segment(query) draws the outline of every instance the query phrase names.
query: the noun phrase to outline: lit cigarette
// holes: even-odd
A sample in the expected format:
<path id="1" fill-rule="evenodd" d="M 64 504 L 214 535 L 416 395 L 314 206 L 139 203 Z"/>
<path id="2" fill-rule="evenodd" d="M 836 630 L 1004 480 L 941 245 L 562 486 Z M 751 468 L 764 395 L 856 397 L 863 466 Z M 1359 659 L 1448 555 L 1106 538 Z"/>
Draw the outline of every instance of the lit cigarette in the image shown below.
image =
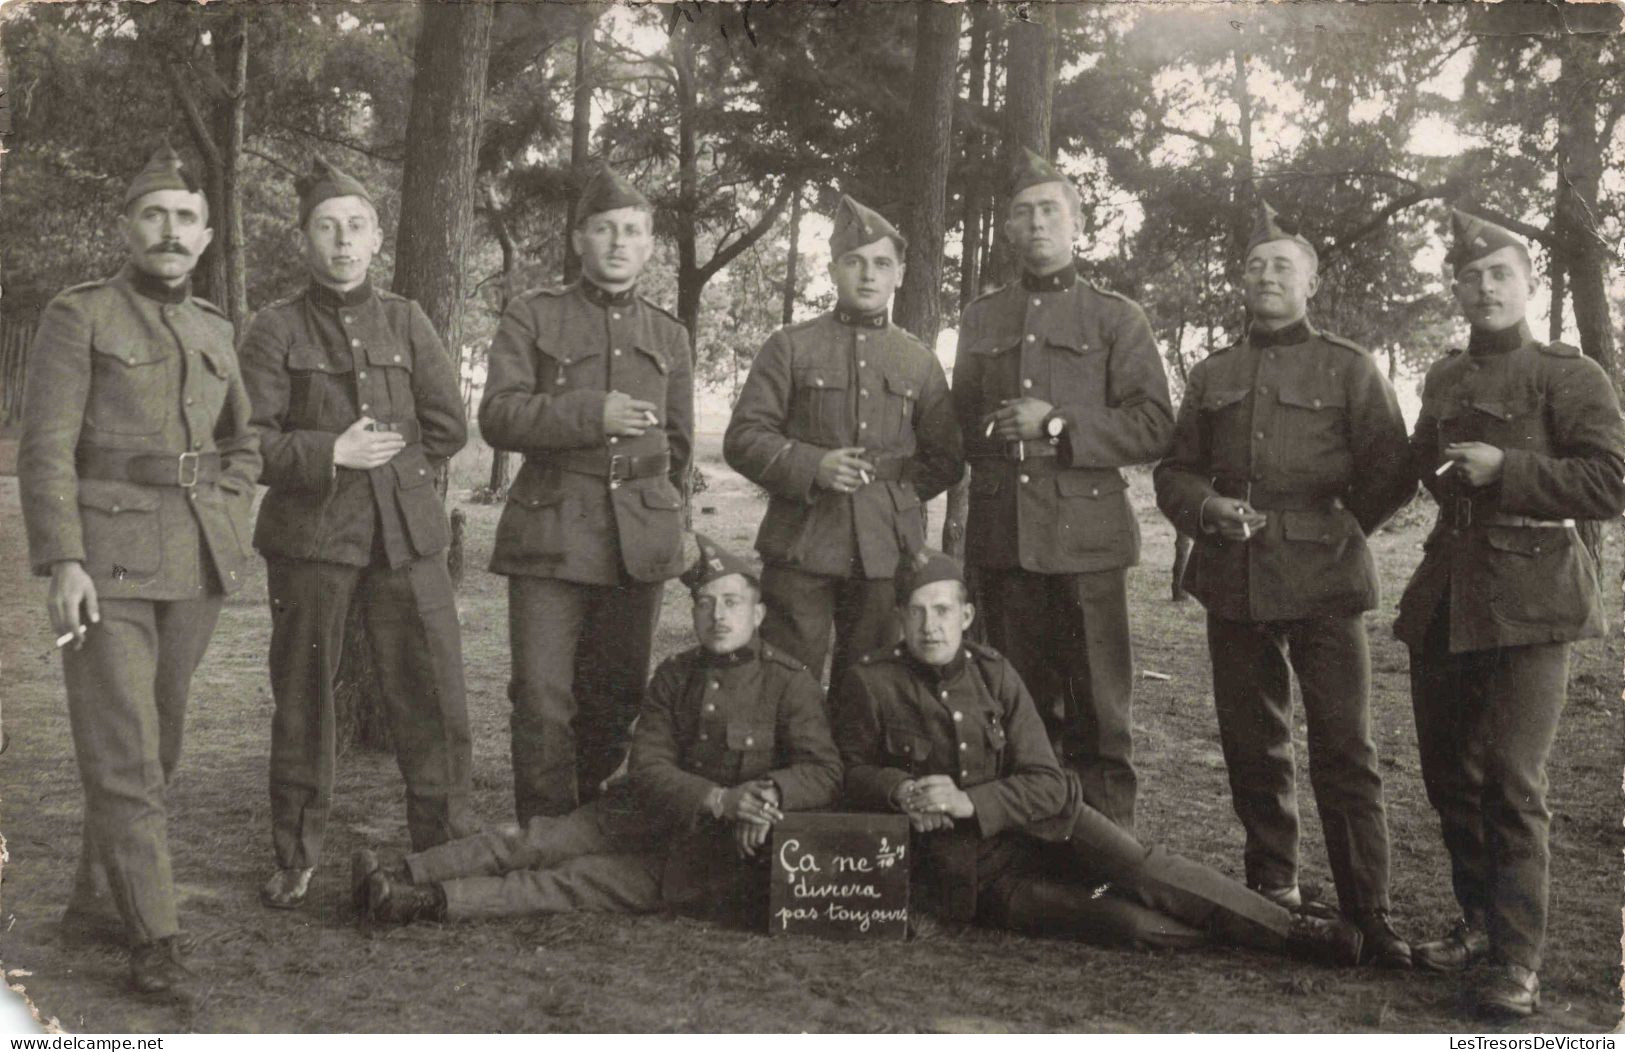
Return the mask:
<path id="1" fill-rule="evenodd" d="M 650 426 L 654 426 L 658 425 L 658 418 L 652 411 L 645 411 L 645 416 Z"/>
<path id="2" fill-rule="evenodd" d="M 996 424 L 996 421 L 990 420 L 985 431 L 985 437 L 991 438 L 994 432 Z"/>
<path id="3" fill-rule="evenodd" d="M 1455 466 L 1456 462 L 1452 460 L 1445 462 L 1438 467 L 1435 472 L 1436 477 L 1442 476 Z"/>
<path id="4" fill-rule="evenodd" d="M 75 637 L 78 631 L 83 629 L 81 625 L 81 629 L 65 633 L 56 639 L 55 644 L 55 648 L 60 648 L 72 641 Z"/>
<path id="5" fill-rule="evenodd" d="M 872 480 L 872 478 L 867 471 L 860 470 L 860 480 L 865 485 L 869 484 Z"/>
<path id="6" fill-rule="evenodd" d="M 1242 525 L 1244 537 L 1244 541 L 1250 540 L 1251 532 L 1249 524 L 1244 520 L 1241 525 Z"/>

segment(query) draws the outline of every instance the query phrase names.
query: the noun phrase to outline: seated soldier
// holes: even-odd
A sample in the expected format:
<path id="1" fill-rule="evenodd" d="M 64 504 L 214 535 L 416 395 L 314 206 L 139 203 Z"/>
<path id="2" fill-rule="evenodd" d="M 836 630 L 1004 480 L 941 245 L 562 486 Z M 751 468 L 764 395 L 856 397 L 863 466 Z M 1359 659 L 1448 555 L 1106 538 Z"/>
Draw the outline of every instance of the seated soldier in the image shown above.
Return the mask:
<path id="1" fill-rule="evenodd" d="M 741 903 L 765 910 L 768 879 L 762 845 L 784 812 L 827 807 L 837 798 L 841 769 L 827 723 L 821 689 L 803 665 L 757 638 L 764 614 L 757 577 L 748 564 L 699 535 L 700 559 L 682 578 L 693 596 L 693 623 L 700 645 L 667 659 L 656 671 L 647 689 L 634 736 L 628 782 L 563 817 L 535 816 L 521 829 L 514 826 L 453 841 L 407 856 L 400 866 L 382 868 L 373 851 L 357 850 L 351 868 L 356 901 L 365 916 L 384 923 L 505 916 L 574 910 L 635 913 L 704 907 L 735 917 Z"/>
<path id="2" fill-rule="evenodd" d="M 836 737 L 846 769 L 845 798 L 854 810 L 907 812 L 916 835 L 913 876 L 920 898 L 945 919 L 1109 943 L 1177 949 L 1213 939 L 1350 966 L 1357 964 L 1362 934 L 1345 920 L 1295 914 L 1206 866 L 1140 842 L 1083 801 L 1075 776 L 1060 769 L 1031 697 L 1011 665 L 994 650 L 962 639 L 974 616 L 957 562 L 940 552 L 924 551 L 907 560 L 895 578 L 904 645 L 871 654 L 847 671 L 833 700 Z"/>

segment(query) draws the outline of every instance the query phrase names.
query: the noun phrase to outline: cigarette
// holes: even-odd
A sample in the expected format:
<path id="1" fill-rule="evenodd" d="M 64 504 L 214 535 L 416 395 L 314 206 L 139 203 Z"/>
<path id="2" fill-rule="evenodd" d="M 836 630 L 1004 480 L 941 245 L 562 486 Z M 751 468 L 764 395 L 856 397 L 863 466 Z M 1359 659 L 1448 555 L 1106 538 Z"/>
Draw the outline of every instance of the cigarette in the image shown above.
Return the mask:
<path id="1" fill-rule="evenodd" d="M 1250 540 L 1251 532 L 1249 524 L 1243 520 L 1242 524 L 1244 540 Z"/>
<path id="2" fill-rule="evenodd" d="M 1438 477 L 1443 475 L 1455 466 L 1456 462 L 1452 460 L 1445 462 L 1438 467 L 1435 472 L 1435 476 Z"/>
<path id="3" fill-rule="evenodd" d="M 78 631 L 83 631 L 82 625 L 81 628 L 76 630 L 65 633 L 56 639 L 55 644 L 55 648 L 60 648 L 73 641 Z"/>
<path id="4" fill-rule="evenodd" d="M 658 418 L 652 411 L 645 411 L 645 416 L 650 426 L 654 426 L 658 424 Z"/>
<path id="5" fill-rule="evenodd" d="M 860 475 L 860 479 L 865 486 L 873 480 L 867 471 L 860 470 L 859 475 Z"/>
<path id="6" fill-rule="evenodd" d="M 985 431 L 984 437 L 991 438 L 994 432 L 996 424 L 996 421 L 990 420 Z"/>

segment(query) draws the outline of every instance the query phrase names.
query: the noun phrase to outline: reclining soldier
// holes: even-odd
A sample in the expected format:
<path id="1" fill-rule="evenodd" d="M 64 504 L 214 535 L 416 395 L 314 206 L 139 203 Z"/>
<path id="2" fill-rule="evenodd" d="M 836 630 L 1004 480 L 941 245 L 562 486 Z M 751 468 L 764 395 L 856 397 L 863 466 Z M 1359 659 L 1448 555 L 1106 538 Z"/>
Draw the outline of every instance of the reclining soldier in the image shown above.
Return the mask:
<path id="1" fill-rule="evenodd" d="M 957 561 L 928 549 L 907 560 L 895 577 L 904 645 L 867 655 L 844 676 L 834 697 L 834 727 L 846 775 L 845 798 L 854 810 L 905 812 L 915 833 L 913 878 L 923 904 L 943 918 L 1023 931 L 1145 947 L 1182 948 L 1216 940 L 1343 965 L 1356 964 L 1363 936 L 1343 919 L 1296 914 L 1206 866 L 1140 842 L 1083 801 L 1076 776 L 1060 769 L 1032 698 L 1012 666 L 996 650 L 962 639 L 974 616 Z"/>
<path id="2" fill-rule="evenodd" d="M 757 637 L 764 614 L 757 576 L 748 564 L 699 535 L 699 560 L 681 577 L 693 597 L 693 624 L 700 645 L 663 661 L 649 684 L 635 730 L 628 781 L 564 817 L 534 816 L 528 823 L 449 842 L 408 856 L 401 865 L 385 868 L 371 850 L 356 851 L 352 866 L 354 896 L 362 913 L 383 924 L 572 911 L 642 913 L 667 908 L 741 916 L 765 915 L 767 886 L 765 841 L 785 812 L 828 807 L 837 797 L 841 773 L 819 686 L 803 665 Z"/>

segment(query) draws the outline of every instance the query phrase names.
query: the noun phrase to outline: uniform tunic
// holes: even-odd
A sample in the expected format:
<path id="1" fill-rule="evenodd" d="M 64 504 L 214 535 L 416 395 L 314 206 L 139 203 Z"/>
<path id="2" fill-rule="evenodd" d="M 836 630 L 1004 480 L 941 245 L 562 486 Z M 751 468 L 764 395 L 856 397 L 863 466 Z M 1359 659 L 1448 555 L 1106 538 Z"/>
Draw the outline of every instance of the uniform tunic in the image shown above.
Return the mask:
<path id="1" fill-rule="evenodd" d="M 1440 816 L 1457 900 L 1469 920 L 1488 927 L 1494 957 L 1538 971 L 1544 947 L 1549 891 L 1549 860 L 1546 762 L 1566 698 L 1569 642 L 1605 631 L 1597 561 L 1583 538 L 1596 536 L 1594 521 L 1618 516 L 1625 507 L 1625 429 L 1612 385 L 1599 367 L 1568 344 L 1535 342 L 1525 324 L 1495 333 L 1475 331 L 1466 353 L 1455 352 L 1430 368 L 1424 384 L 1422 410 L 1411 438 L 1412 468 L 1439 501 L 1439 517 L 1400 605 L 1394 632 L 1410 647 L 1412 690 L 1424 778 L 1430 801 Z M 1445 445 L 1477 440 L 1502 448 L 1505 458 L 1499 480 L 1475 490 L 1456 471 L 1437 477 Z"/>
<path id="2" fill-rule="evenodd" d="M 990 641 L 1014 663 L 1034 692 L 1041 713 L 1092 805 L 1132 830 L 1136 779 L 1132 763 L 1132 659 L 1124 570 L 1138 561 L 1139 531 L 1120 468 L 1156 459 L 1166 451 L 1173 424 L 1165 372 L 1145 314 L 1136 303 L 1078 280 L 1070 267 L 1050 276 L 1025 275 L 1021 282 L 982 296 L 968 306 L 961 321 L 953 387 L 955 409 L 972 469 L 965 560 L 973 570 Z M 1030 396 L 1051 403 L 1067 425 L 1059 441 L 1002 442 L 986 435 L 983 419 L 1007 400 Z"/>
<path id="3" fill-rule="evenodd" d="M 273 843 L 279 867 L 312 868 L 319 862 L 334 776 L 336 736 L 333 690 L 352 596 L 365 603 L 366 627 L 398 759 L 407 785 L 408 826 L 414 846 L 425 847 L 468 832 L 471 759 L 458 620 L 444 554 L 451 534 L 433 476 L 467 441 L 457 367 L 417 303 L 364 283 L 343 293 L 314 282 L 307 289 L 256 314 L 242 345 L 244 370 L 266 461 L 267 493 L 255 532 L 255 546 L 267 557 L 272 629 L 270 661 L 275 710 L 270 758 Z M 338 435 L 364 415 L 403 435 L 407 444 L 387 463 L 370 471 L 336 467 L 332 456 Z"/>
<path id="4" fill-rule="evenodd" d="M 496 916 L 568 910 L 640 912 L 661 907 L 726 907 L 740 899 L 765 905 L 767 875 L 762 865 L 742 863 L 735 854 L 731 823 L 715 821 L 707 805 L 711 790 L 765 778 L 777 785 L 783 811 L 813 810 L 831 804 L 839 790 L 840 766 L 824 712 L 822 693 L 803 665 L 765 643 L 755 641 L 720 657 L 698 647 L 668 658 L 655 672 L 639 716 L 628 785 L 563 817 L 533 817 L 522 830 L 516 826 L 456 842 L 407 858 L 415 882 L 443 881 L 450 917 Z"/>
<path id="5" fill-rule="evenodd" d="M 1197 538 L 1183 583 L 1206 606 L 1216 705 L 1235 807 L 1247 831 L 1246 866 L 1249 882 L 1274 889 L 1297 881 L 1298 832 L 1288 662 L 1300 680 L 1308 722 L 1311 777 L 1340 901 L 1346 910 L 1387 907 L 1388 845 L 1380 776 L 1370 733 L 1368 644 L 1360 613 L 1377 605 L 1377 577 L 1365 538 L 1409 500 L 1416 488 L 1406 464 L 1404 423 L 1392 388 L 1363 349 L 1300 322 L 1272 332 L 1256 329 L 1241 343 L 1216 353 L 1193 368 L 1178 420 L 1172 452 L 1154 471 L 1159 506 L 1179 530 Z M 1202 517 L 1205 501 L 1220 498 L 1246 500 L 1269 520 L 1249 541 L 1227 541 Z"/>
<path id="6" fill-rule="evenodd" d="M 567 814 L 621 764 L 646 675 L 663 582 L 683 571 L 681 485 L 690 464 L 692 441 L 692 359 L 688 334 L 677 319 L 629 290 L 611 294 L 585 280 L 569 287 L 529 292 L 511 302 L 492 341 L 480 418 L 482 436 L 494 447 L 525 455 L 500 518 L 490 568 L 509 577 L 513 758 L 517 817 Z M 656 421 L 639 437 L 605 436 L 602 407 L 611 390 L 657 406 Z"/>
<path id="7" fill-rule="evenodd" d="M 177 762 L 191 677 L 211 637 L 223 595 L 238 590 L 246 573 L 248 518 L 261 463 L 233 343 L 233 327 L 219 309 L 128 265 L 113 278 L 68 289 L 45 308 L 30 356 L 18 472 L 32 568 L 44 575 L 60 560 L 80 561 L 96 586 L 102 620 L 88 628 L 83 648 L 62 650 L 70 722 L 85 795 L 84 843 L 70 908 L 94 911 L 116 908 L 133 944 L 173 935 L 178 931 L 163 796 Z M 112 905 L 96 896 L 110 888 Z"/>

